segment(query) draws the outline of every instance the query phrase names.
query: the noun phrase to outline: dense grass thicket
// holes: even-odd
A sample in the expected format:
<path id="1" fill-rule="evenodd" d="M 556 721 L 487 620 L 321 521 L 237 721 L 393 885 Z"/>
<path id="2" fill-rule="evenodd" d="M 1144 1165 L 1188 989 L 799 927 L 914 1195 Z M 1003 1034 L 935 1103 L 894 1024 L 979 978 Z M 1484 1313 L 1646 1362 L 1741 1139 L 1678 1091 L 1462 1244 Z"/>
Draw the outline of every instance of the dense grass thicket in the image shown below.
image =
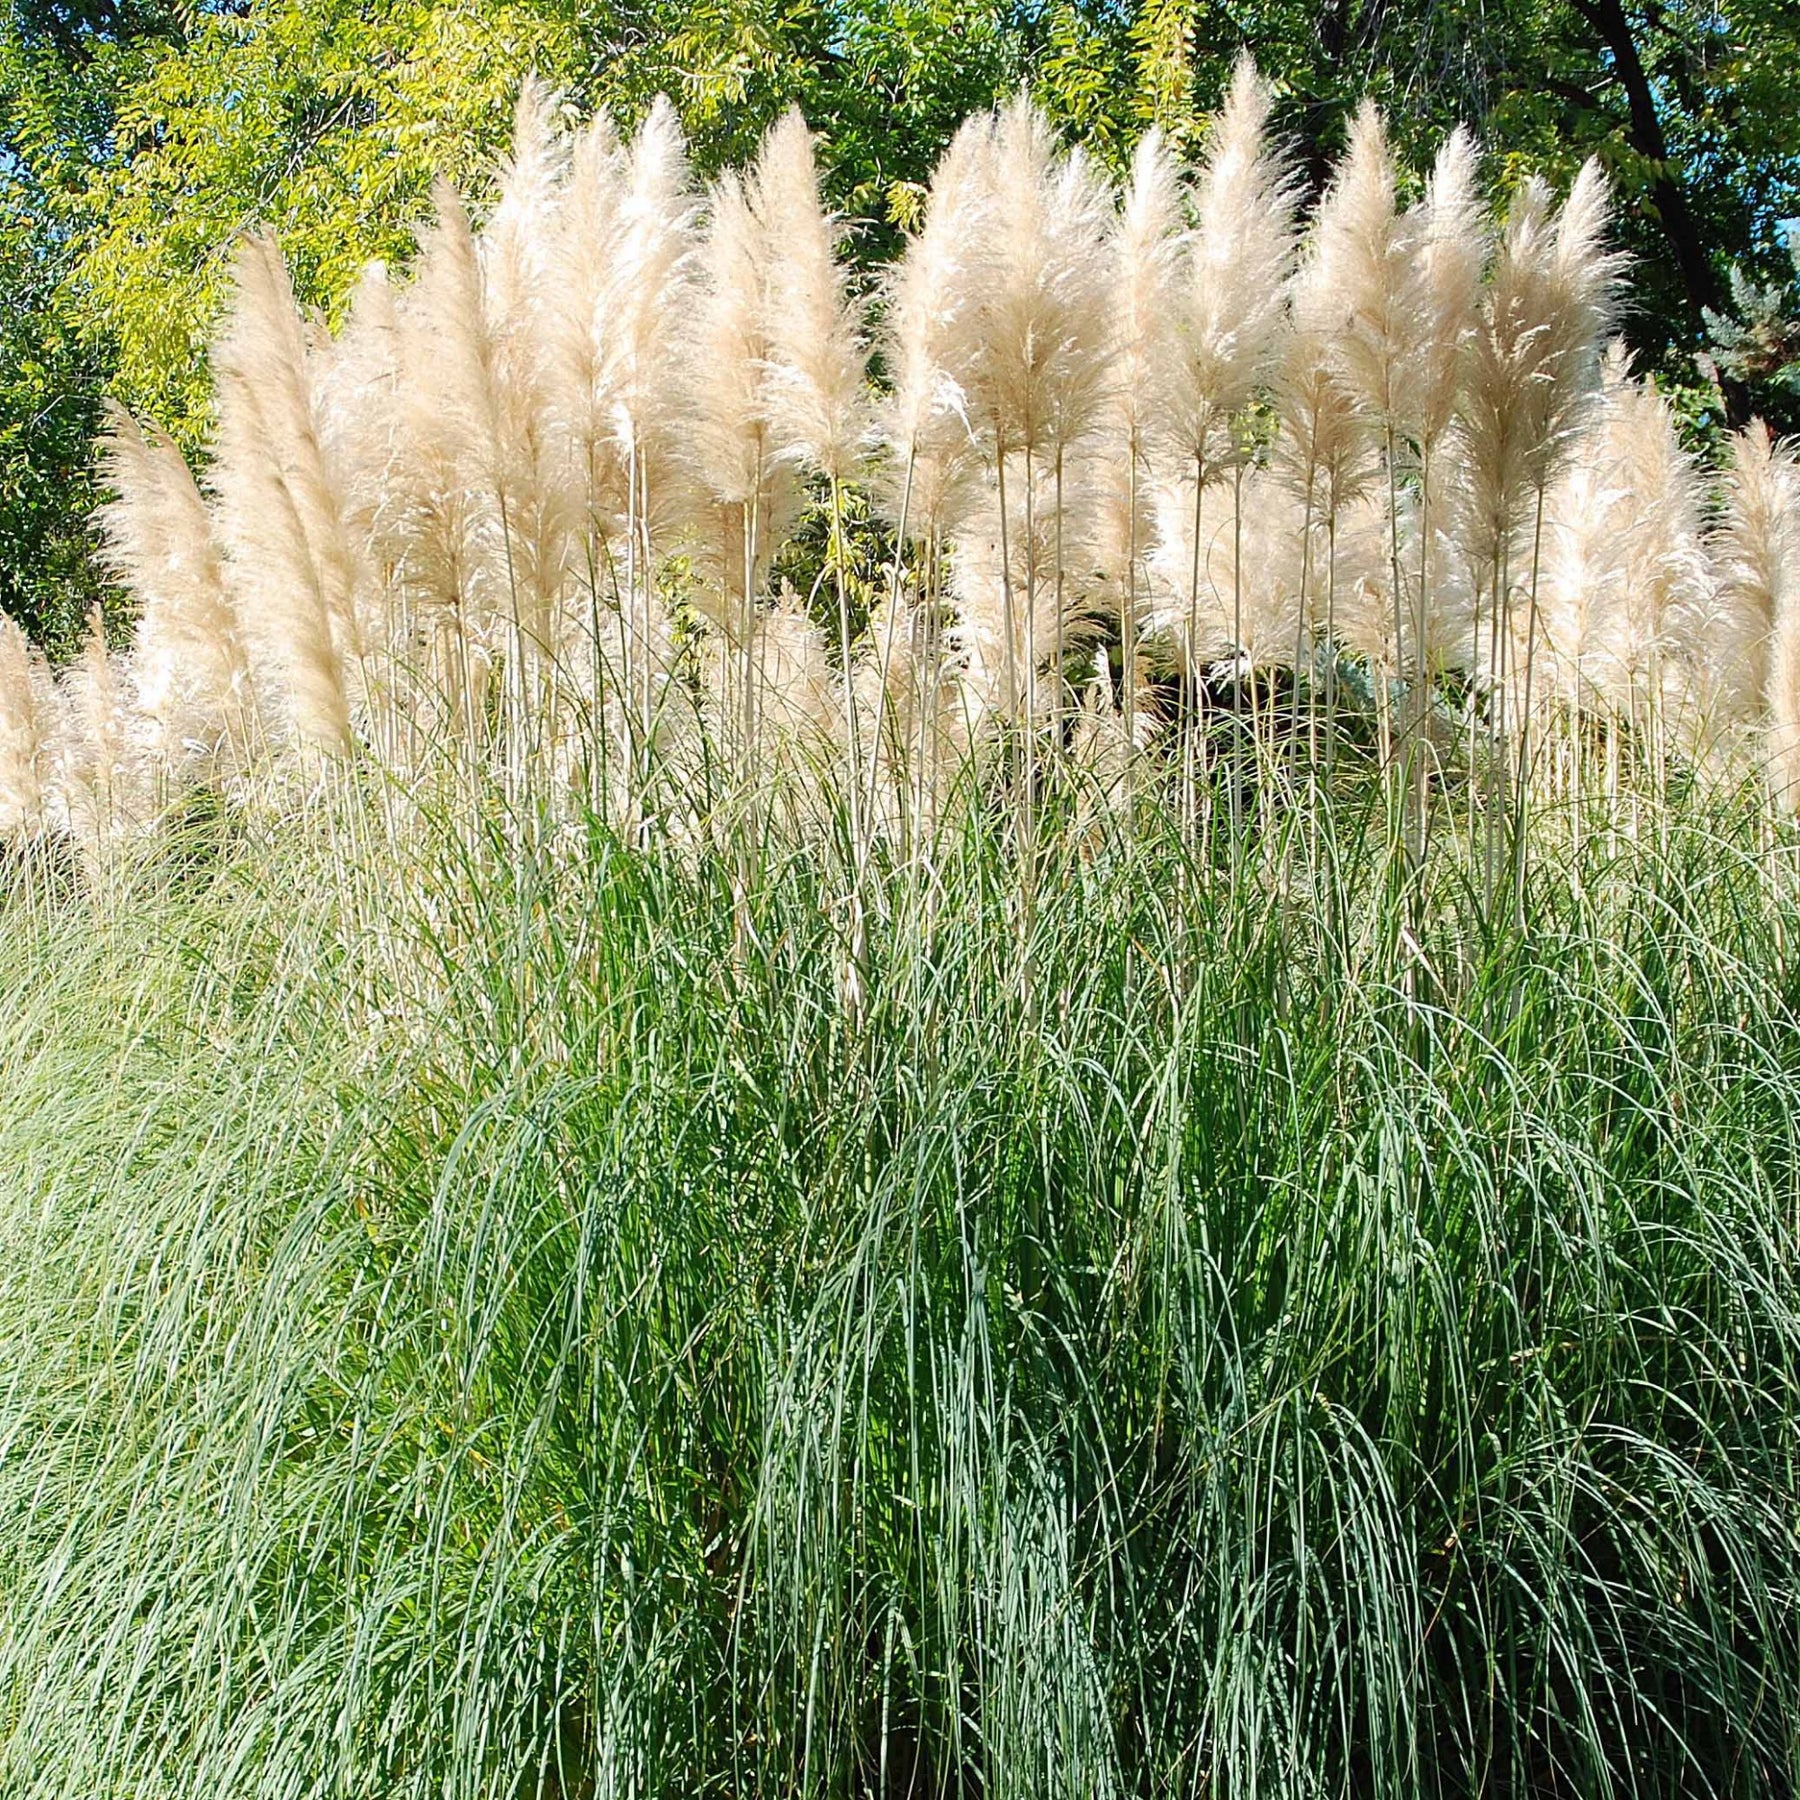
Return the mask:
<path id="1" fill-rule="evenodd" d="M 1208 863 L 1158 808 L 1133 823 L 1050 796 L 1023 884 L 1004 808 L 963 807 L 924 860 L 861 871 L 871 902 L 851 953 L 849 831 L 624 846 L 598 814 L 520 811 L 495 790 L 394 797 L 348 778 L 283 802 L 194 816 L 87 903 L 24 884 L 0 918 L 0 1787 L 19 1799 L 204 1796 L 1786 1794 L 1800 1765 L 1797 1167 L 1800 1079 L 1793 868 L 1770 841 L 1763 802 L 1620 801 L 1579 829 L 1539 812 L 1523 913 L 1483 905 L 1481 873 L 1454 832 L 1420 865 L 1397 844 L 1379 782 L 1253 812 Z"/>
<path id="2" fill-rule="evenodd" d="M 248 241 L 217 357 L 219 434 L 199 480 L 166 438 L 115 421 L 108 539 L 139 606 L 135 643 L 58 671 L 0 626 L 0 1791 L 9 1800 L 608 1800 L 613 1798 L 1791 1795 L 1800 1766 L 1800 1200 L 1794 795 L 1800 791 L 1800 461 L 1758 427 L 1709 473 L 1682 447 L 1669 401 L 1605 350 L 1619 283 L 1595 167 L 1561 201 L 1527 179 L 1495 225 L 1462 133 L 1411 202 L 1373 109 L 1302 231 L 1292 168 L 1247 61 L 1191 174 L 1150 134 L 1120 192 L 1022 101 L 959 132 L 877 308 L 851 283 L 798 114 L 702 196 L 666 105 L 624 146 L 603 118 L 570 142 L 550 97 L 528 84 L 495 209 L 477 229 L 446 189 L 408 286 L 372 271 L 340 336 L 301 316 L 274 241 Z"/>

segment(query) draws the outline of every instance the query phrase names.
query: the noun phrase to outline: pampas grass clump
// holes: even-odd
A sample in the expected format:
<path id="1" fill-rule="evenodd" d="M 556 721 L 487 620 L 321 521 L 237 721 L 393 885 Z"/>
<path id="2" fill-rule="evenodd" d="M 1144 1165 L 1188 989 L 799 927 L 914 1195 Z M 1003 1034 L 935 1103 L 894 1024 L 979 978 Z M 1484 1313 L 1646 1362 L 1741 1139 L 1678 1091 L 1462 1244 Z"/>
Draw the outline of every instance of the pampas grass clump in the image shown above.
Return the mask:
<path id="1" fill-rule="evenodd" d="M 1373 108 L 1305 224 L 1266 84 L 1242 61 L 1193 172 L 1150 133 L 1120 191 L 1023 101 L 965 122 L 943 155 L 918 232 L 878 279 L 853 265 L 799 115 L 703 189 L 665 102 L 627 136 L 527 83 L 491 199 L 438 189 L 409 270 L 369 269 L 336 336 L 298 310 L 278 245 L 248 238 L 216 349 L 217 430 L 194 470 L 152 425 L 112 417 L 102 530 L 135 616 L 59 671 L 0 620 L 0 1791 L 10 1800 L 629 1800 L 687 1796 L 1271 1799 L 1792 1794 L 1800 1780 L 1797 884 L 1790 811 L 1800 793 L 1800 464 L 1759 426 L 1708 469 L 1608 335 L 1619 282 L 1593 169 L 1561 200 L 1529 180 L 1490 221 L 1473 141 L 1453 134 L 1417 198 Z"/>

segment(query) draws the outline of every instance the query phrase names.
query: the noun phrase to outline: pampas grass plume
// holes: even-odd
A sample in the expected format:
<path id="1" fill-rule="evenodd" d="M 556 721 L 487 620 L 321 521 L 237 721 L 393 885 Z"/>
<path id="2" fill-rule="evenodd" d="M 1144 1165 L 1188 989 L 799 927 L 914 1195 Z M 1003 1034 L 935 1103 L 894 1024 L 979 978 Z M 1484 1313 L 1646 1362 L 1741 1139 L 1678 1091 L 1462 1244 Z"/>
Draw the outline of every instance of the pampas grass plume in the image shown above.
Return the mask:
<path id="1" fill-rule="evenodd" d="M 980 296 L 967 338 L 968 364 L 963 380 L 1001 451 L 1054 452 L 1065 450 L 1092 428 L 1103 393 L 1108 348 L 1106 260 L 1103 253 L 1112 211 L 1104 184 L 1086 157 L 1078 151 L 1059 156 L 1049 123 L 1023 96 L 1008 104 L 996 118 L 986 172 L 991 192 L 982 215 L 985 237 Z"/>
<path id="2" fill-rule="evenodd" d="M 1468 347 L 1479 309 L 1481 283 L 1488 255 L 1488 240 L 1476 189 L 1479 156 L 1475 140 L 1459 125 L 1442 146 L 1413 224 L 1422 330 L 1422 358 L 1417 428 L 1422 450 L 1427 457 L 1450 429 L 1462 393 Z"/>
<path id="3" fill-rule="evenodd" d="M 152 750 L 167 767 L 228 742 L 244 748 L 250 694 L 248 665 L 206 505 L 178 448 L 165 433 L 141 426 L 116 404 L 107 409 L 108 428 L 100 443 L 101 474 L 115 492 L 97 514 L 106 565 L 133 595 L 138 607 L 132 662 L 138 706 L 152 727 Z"/>
<path id="4" fill-rule="evenodd" d="M 1311 244 L 1317 275 L 1301 290 L 1306 310 L 1328 314 L 1308 321 L 1327 347 L 1340 381 L 1372 418 L 1391 431 L 1408 433 L 1421 413 L 1425 374 L 1426 309 L 1412 226 L 1397 210 L 1395 169 L 1382 117 L 1372 101 L 1365 101 L 1353 120 L 1346 152 L 1318 211 Z"/>
<path id="5" fill-rule="evenodd" d="M 775 453 L 792 457 L 836 483 L 856 473 L 869 433 L 864 381 L 867 356 L 861 307 L 850 293 L 836 253 L 837 226 L 821 201 L 813 138 L 797 108 L 790 108 L 768 133 L 754 171 L 752 203 L 767 245 L 769 390 L 767 405 Z"/>
<path id="6" fill-rule="evenodd" d="M 1297 195 L 1287 161 L 1268 141 L 1270 93 L 1246 52 L 1237 62 L 1223 108 L 1213 125 L 1196 196 L 1197 222 L 1188 242 L 1177 318 L 1176 377 L 1169 388 L 1165 422 L 1179 452 L 1189 461 L 1219 459 L 1215 438 L 1224 421 L 1247 406 L 1270 368 L 1283 318 L 1284 287 L 1293 259 L 1292 222 Z"/>
<path id="7" fill-rule="evenodd" d="M 1764 422 L 1756 420 L 1732 439 L 1724 507 L 1712 547 L 1720 575 L 1720 614 L 1709 640 L 1712 655 L 1707 671 L 1722 721 L 1733 722 L 1755 717 L 1759 701 L 1766 717 L 1766 759 L 1771 788 L 1787 811 L 1800 810 L 1800 464 L 1792 442 L 1776 440 Z"/>
<path id="8" fill-rule="evenodd" d="M 740 178 L 728 171 L 711 190 L 709 225 L 699 255 L 700 282 L 689 344 L 689 446 L 698 472 L 716 500 L 745 506 L 756 498 L 766 478 L 769 427 L 765 372 L 772 352 L 768 334 L 767 243 Z"/>
<path id="9" fill-rule="evenodd" d="M 975 458 L 967 389 L 954 370 L 966 373 L 973 363 L 973 333 L 983 287 L 983 253 L 988 234 L 985 215 L 994 198 L 987 167 L 992 151 L 992 119 L 983 113 L 965 121 L 948 146 L 932 178 L 923 226 L 908 242 L 889 279 L 882 349 L 891 385 L 878 414 L 878 431 L 894 466 L 888 509 L 897 525 L 904 508 L 909 535 L 924 540 L 957 519 Z"/>
<path id="10" fill-rule="evenodd" d="M 219 500 L 218 516 L 245 638 L 265 678 L 285 703 L 288 721 L 300 739 L 329 752 L 348 744 L 350 717 L 346 657 L 356 653 L 352 566 L 339 515 L 339 498 L 321 451 L 308 378 L 305 341 L 283 258 L 272 237 L 257 234 L 240 251 L 234 300 L 217 350 L 218 416 L 212 481 Z"/>
<path id="11" fill-rule="evenodd" d="M 15 620 L 0 612 L 0 837 L 29 835 L 41 829 L 44 821 L 46 763 L 53 720 L 50 681 L 41 657 Z"/>

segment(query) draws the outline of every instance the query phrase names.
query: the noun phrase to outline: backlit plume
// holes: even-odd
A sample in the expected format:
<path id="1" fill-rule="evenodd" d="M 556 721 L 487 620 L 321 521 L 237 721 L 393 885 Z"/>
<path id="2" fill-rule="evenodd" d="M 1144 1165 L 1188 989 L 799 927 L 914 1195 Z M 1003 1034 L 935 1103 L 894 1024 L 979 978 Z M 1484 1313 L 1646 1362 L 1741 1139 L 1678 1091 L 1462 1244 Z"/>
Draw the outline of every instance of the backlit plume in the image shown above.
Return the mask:
<path id="1" fill-rule="evenodd" d="M 1418 848 L 1436 795 L 1463 794 L 1470 829 L 1598 753 L 1611 783 L 1625 764 L 1800 791 L 1800 477 L 1792 450 L 1753 424 L 1713 469 L 1689 450 L 1671 404 L 1606 345 L 1621 289 L 1602 176 L 1589 164 L 1561 200 L 1538 178 L 1519 181 L 1496 228 L 1474 139 L 1454 131 L 1428 170 L 1406 171 L 1376 107 L 1363 104 L 1309 218 L 1269 86 L 1240 58 L 1193 170 L 1152 130 L 1117 181 L 1022 97 L 964 122 L 947 143 L 896 260 L 873 270 L 843 215 L 832 144 L 791 111 L 772 123 L 752 164 L 697 190 L 674 107 L 659 99 L 631 132 L 525 83 L 509 149 L 480 198 L 439 185 L 409 268 L 371 267 L 325 326 L 300 307 L 276 240 L 247 236 L 214 348 L 215 427 L 193 469 L 162 430 L 114 410 L 101 445 L 103 554 L 133 605 L 123 654 L 92 633 L 79 661 L 54 674 L 12 625 L 0 630 L 0 834 L 75 841 L 86 868 L 200 783 L 237 797 L 268 781 L 330 785 L 371 764 L 412 778 L 438 766 L 518 796 L 579 794 L 638 834 L 700 829 L 715 800 L 779 788 L 783 802 L 754 815 L 804 824 L 843 804 L 861 872 L 878 836 L 910 844 L 944 820 L 952 795 L 1001 791 L 1023 848 L 1038 804 L 1080 780 L 1095 822 L 1132 793 L 1180 794 L 1183 829 L 1203 829 L 1228 743 L 1230 819 L 1247 817 L 1244 782 L 1305 759 L 1407 757 Z M 1462 759 L 1462 785 L 1427 774 Z"/>

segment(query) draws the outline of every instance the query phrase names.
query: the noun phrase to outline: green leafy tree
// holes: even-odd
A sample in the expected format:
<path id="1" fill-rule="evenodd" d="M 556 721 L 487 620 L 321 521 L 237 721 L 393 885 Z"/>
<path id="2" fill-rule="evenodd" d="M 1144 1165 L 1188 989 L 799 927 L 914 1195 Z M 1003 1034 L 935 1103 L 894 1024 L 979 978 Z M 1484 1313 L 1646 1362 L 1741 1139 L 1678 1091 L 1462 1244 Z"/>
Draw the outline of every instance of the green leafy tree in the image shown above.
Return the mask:
<path id="1" fill-rule="evenodd" d="M 1735 263 L 1729 272 L 1729 311 L 1707 309 L 1705 314 L 1713 360 L 1721 379 L 1738 384 L 1763 416 L 1786 432 L 1800 424 L 1800 240 L 1791 224 L 1785 241 L 1791 265 L 1790 279 L 1758 282 Z"/>

